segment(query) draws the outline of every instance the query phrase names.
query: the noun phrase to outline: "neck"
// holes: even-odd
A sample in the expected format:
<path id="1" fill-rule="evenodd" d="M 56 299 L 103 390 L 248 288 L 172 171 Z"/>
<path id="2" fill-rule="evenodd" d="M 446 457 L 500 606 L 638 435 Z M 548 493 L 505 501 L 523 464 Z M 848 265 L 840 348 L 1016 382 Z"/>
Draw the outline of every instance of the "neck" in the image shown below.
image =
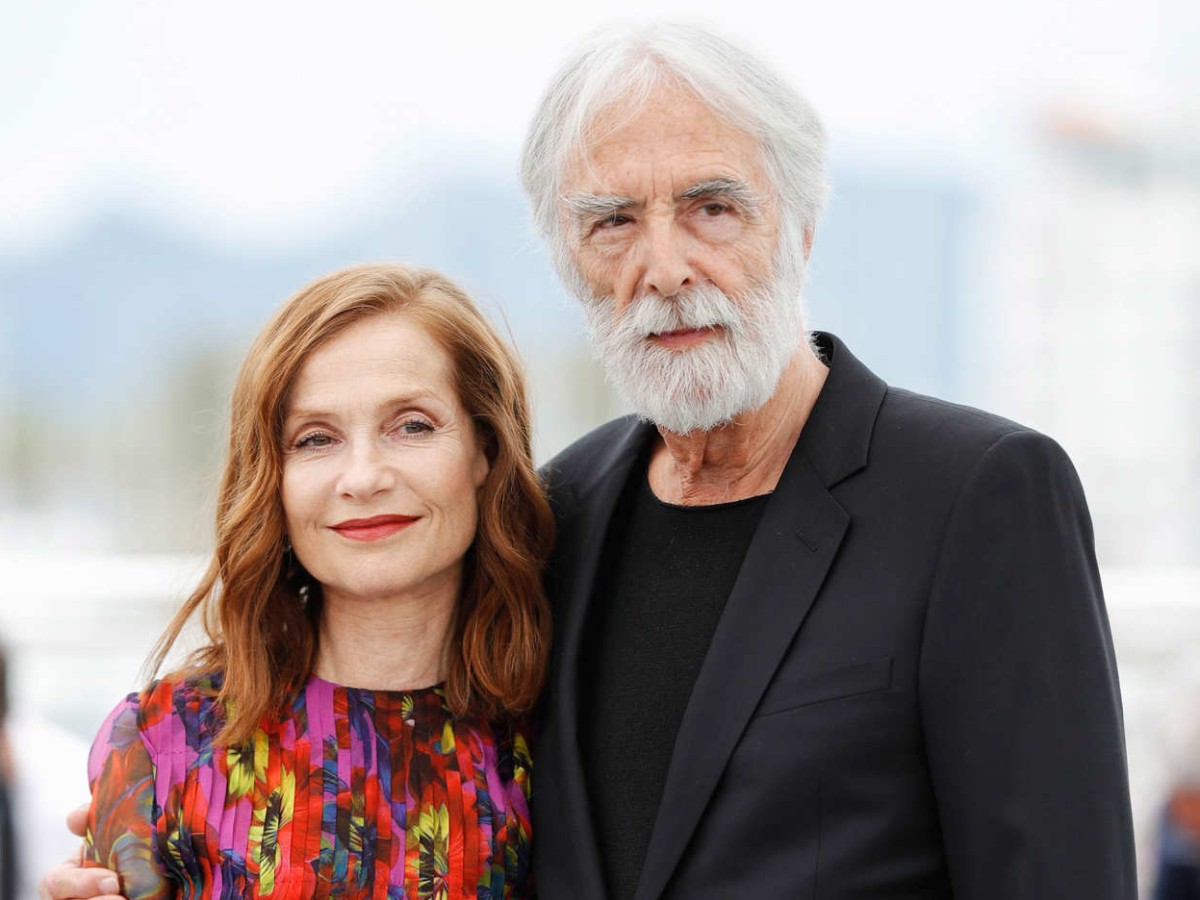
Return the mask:
<path id="1" fill-rule="evenodd" d="M 344 596 L 328 590 L 324 595 L 315 675 L 338 685 L 376 690 L 413 690 L 438 684 L 446 678 L 449 643 L 453 627 L 458 589 L 442 591 L 431 597 L 426 595 L 371 599 Z"/>
<path id="2" fill-rule="evenodd" d="M 659 428 L 660 437 L 652 452 L 649 471 L 650 484 L 656 496 L 667 502 L 683 505 L 707 505 L 733 501 L 768 493 L 775 488 L 802 429 L 824 384 L 828 371 L 805 342 L 786 367 L 775 392 L 764 406 L 737 417 L 734 421 L 711 430 L 678 434 Z"/>

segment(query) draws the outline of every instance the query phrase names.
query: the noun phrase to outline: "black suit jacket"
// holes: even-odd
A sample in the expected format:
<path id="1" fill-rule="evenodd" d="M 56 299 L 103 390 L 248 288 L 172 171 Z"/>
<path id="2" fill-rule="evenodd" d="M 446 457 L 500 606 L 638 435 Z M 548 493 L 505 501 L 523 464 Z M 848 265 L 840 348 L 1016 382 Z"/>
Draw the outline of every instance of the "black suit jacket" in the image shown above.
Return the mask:
<path id="1" fill-rule="evenodd" d="M 1132 900 L 1136 895 L 1131 821 L 1117 675 L 1083 493 L 1070 461 L 1052 440 L 1004 419 L 886 386 L 832 337 L 822 336 L 832 370 L 761 520 L 698 677 L 679 731 L 635 898 L 684 897 L 1012 900 Z M 655 431 L 627 417 L 599 428 L 554 459 L 546 469 L 559 522 L 558 544 L 548 577 L 555 618 L 555 646 L 533 776 L 534 866 L 542 900 L 588 900 L 605 896 L 579 748 L 578 662 L 593 590 L 607 524 L 634 461 Z"/>

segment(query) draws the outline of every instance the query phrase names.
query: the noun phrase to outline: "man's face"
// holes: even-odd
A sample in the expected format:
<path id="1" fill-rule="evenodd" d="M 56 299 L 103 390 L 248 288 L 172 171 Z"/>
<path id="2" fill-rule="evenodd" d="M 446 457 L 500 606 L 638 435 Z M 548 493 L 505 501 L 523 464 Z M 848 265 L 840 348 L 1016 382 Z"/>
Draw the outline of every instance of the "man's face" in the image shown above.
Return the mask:
<path id="1" fill-rule="evenodd" d="M 618 317 L 635 298 L 651 293 L 670 298 L 682 290 L 712 284 L 734 299 L 769 280 L 778 234 L 778 215 L 756 141 L 749 135 L 728 125 L 689 92 L 662 88 L 634 118 L 591 145 L 584 157 L 568 170 L 564 183 L 564 224 L 571 256 L 590 295 L 613 298 L 612 314 Z M 603 136 L 607 125 L 601 119 L 598 130 Z M 665 346 L 673 339 L 662 337 Z"/>
<path id="2" fill-rule="evenodd" d="M 774 392 L 783 371 L 803 337 L 797 295 L 772 272 L 779 235 L 778 213 L 755 139 L 725 123 L 690 93 L 665 89 L 651 99 L 635 118 L 596 141 L 565 177 L 562 222 L 575 271 L 565 274 L 584 305 L 594 346 L 612 380 L 642 416 L 671 432 L 708 431 L 764 405 Z"/>

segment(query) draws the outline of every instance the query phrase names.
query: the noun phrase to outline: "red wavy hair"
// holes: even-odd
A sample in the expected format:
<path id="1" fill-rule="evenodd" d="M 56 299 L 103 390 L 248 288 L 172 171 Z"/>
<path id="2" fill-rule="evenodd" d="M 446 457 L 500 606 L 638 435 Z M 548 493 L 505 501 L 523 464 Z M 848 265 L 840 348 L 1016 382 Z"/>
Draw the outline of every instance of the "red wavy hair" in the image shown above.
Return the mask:
<path id="1" fill-rule="evenodd" d="M 288 394 L 301 368 L 313 351 L 351 324 L 383 313 L 401 313 L 426 328 L 452 360 L 459 399 L 472 418 L 491 467 L 480 493 L 477 537 L 467 555 L 445 691 L 452 712 L 500 720 L 531 710 L 544 681 L 550 638 L 550 616 L 540 576 L 553 542 L 554 520 L 532 462 L 530 414 L 523 374 L 514 354 L 463 291 L 440 273 L 395 265 L 362 265 L 319 278 L 286 301 L 255 340 L 242 367 L 233 392 L 228 453 L 218 494 L 215 550 L 201 582 L 172 619 L 153 652 L 150 665 L 157 672 L 188 622 L 197 617 L 209 642 L 191 654 L 175 676 L 217 671 L 224 674 L 219 694 L 229 714 L 219 739 L 228 745 L 247 741 L 262 721 L 283 714 L 289 700 L 311 674 L 317 657 L 320 590 L 304 605 L 298 595 L 299 579 L 287 573 L 283 554 L 284 514 L 280 499 L 283 417 Z"/>

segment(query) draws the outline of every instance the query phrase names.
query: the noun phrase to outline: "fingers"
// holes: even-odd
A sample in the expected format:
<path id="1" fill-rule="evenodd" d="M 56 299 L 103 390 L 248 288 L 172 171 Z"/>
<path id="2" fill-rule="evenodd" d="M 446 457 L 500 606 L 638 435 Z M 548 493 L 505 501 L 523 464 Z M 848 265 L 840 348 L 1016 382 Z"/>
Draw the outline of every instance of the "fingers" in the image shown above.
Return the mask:
<path id="1" fill-rule="evenodd" d="M 116 874 L 108 870 L 96 868 L 81 868 L 77 860 L 68 860 L 43 876 L 39 884 L 38 893 L 40 900 L 85 900 L 85 898 L 99 898 L 99 900 L 120 900 L 118 880 Z"/>
<path id="2" fill-rule="evenodd" d="M 67 816 L 67 826 L 70 831 L 77 836 L 84 837 L 87 828 L 88 820 L 89 804 L 84 804 L 72 811 Z"/>

